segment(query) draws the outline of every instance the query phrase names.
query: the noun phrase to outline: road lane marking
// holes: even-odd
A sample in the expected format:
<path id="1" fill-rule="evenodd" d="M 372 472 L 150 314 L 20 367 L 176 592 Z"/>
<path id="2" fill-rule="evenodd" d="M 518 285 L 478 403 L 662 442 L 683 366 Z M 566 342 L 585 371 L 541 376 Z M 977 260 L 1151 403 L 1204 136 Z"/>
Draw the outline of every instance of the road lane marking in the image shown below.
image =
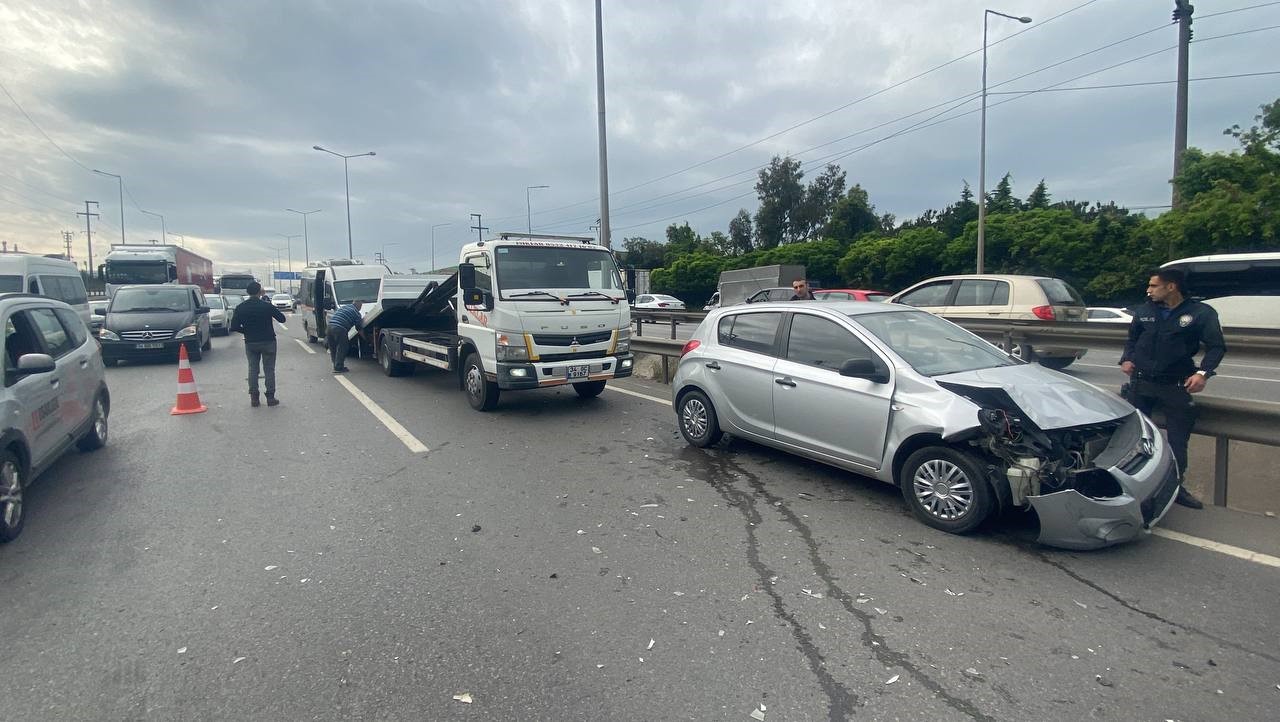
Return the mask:
<path id="1" fill-rule="evenodd" d="M 644 394 L 610 385 L 605 389 L 648 400 L 665 405 L 670 405 L 670 400 Z"/>
<path id="2" fill-rule="evenodd" d="M 295 342 L 302 346 L 303 350 L 310 354 L 315 354 L 315 351 L 309 347 L 309 345 L 302 340 L 294 337 Z"/>
<path id="3" fill-rule="evenodd" d="M 1151 533 L 1158 536 L 1256 563 L 1277 568 L 1280 568 L 1280 557 L 1265 554 L 1230 545 L 1217 542 L 1162 528 L 1154 528 Z"/>
<path id="4" fill-rule="evenodd" d="M 1221 374 L 1215 374 L 1215 378 L 1265 382 L 1280 383 L 1280 379 L 1270 378 L 1265 378 L 1249 377 Z M 1119 370 L 1118 366 L 1114 365 L 1106 365 L 1077 363 L 1076 366 L 1095 368 L 1103 368 Z"/>
<path id="5" fill-rule="evenodd" d="M 411 434 L 397 421 L 370 398 L 343 376 L 334 376 L 335 380 L 345 388 L 413 453 L 425 453 L 429 451 L 428 447 Z"/>

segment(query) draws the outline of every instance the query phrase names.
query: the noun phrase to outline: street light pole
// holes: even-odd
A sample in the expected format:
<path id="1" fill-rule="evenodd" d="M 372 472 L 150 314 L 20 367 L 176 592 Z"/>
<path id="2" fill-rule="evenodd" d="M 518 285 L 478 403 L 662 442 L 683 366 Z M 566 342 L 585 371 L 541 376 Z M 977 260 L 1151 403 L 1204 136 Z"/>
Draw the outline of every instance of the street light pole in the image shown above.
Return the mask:
<path id="1" fill-rule="evenodd" d="M 431 226 L 431 260 L 432 272 L 436 271 L 435 258 L 435 242 L 434 238 L 435 234 L 435 229 L 439 227 L 451 226 L 453 223 L 439 223 Z"/>
<path id="2" fill-rule="evenodd" d="M 530 191 L 534 189 L 545 189 L 551 187 L 547 185 L 526 186 L 527 223 L 527 233 L 532 236 L 531 219 Z"/>
<path id="3" fill-rule="evenodd" d="M 318 151 L 325 152 L 344 159 L 344 179 L 346 191 L 346 202 L 348 233 L 349 259 L 354 259 L 351 226 L 349 185 L 348 160 L 351 158 L 367 156 L 374 156 L 377 154 L 371 151 L 365 153 L 346 155 L 329 150 L 318 145 L 314 145 L 313 149 Z"/>
<path id="4" fill-rule="evenodd" d="M 988 18 L 991 14 L 1029 24 L 1033 20 L 1026 16 L 1013 16 L 988 9 L 984 11 L 982 69 L 980 161 L 978 207 L 979 212 L 978 227 L 976 273 L 981 274 L 985 272 L 985 230 L 986 208 L 985 184 L 986 148 L 987 70 Z"/>
<path id="5" fill-rule="evenodd" d="M 167 245 L 167 233 L 164 216 L 163 214 L 153 212 L 141 209 L 139 209 L 142 213 L 158 217 L 160 218 L 162 225 L 162 244 Z"/>
<path id="6" fill-rule="evenodd" d="M 307 216 L 321 210 L 300 211 L 290 208 L 285 208 L 286 212 L 292 212 L 301 215 L 304 223 L 304 264 L 309 266 L 309 241 L 307 227 Z"/>
<path id="7" fill-rule="evenodd" d="M 292 238 L 303 237 L 296 234 L 292 235 L 282 234 L 275 234 L 278 236 L 286 238 L 287 246 L 288 272 L 292 275 L 291 242 Z M 292 281 L 294 280 L 290 278 L 285 280 L 289 281 L 289 286 L 291 293 L 294 289 Z"/>
<path id="8" fill-rule="evenodd" d="M 117 179 L 118 183 L 119 202 L 120 214 L 121 240 L 122 245 L 126 243 L 125 236 L 125 226 L 123 196 L 123 185 L 122 176 L 95 169 L 93 172 L 100 175 L 113 177 Z M 92 269 L 92 253 L 90 248 L 88 261 Z"/>
<path id="9" fill-rule="evenodd" d="M 598 127 L 599 153 L 599 174 L 601 221 L 601 244 L 607 248 L 611 247 L 607 155 L 603 44 L 601 0 L 596 0 L 595 5 L 597 81 Z"/>

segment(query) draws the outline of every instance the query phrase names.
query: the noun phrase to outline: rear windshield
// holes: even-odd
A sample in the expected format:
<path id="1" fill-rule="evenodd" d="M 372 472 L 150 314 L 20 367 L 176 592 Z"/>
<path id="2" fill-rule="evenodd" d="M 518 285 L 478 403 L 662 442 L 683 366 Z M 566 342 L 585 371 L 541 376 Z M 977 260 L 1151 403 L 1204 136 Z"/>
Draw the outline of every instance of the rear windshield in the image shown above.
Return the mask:
<path id="1" fill-rule="evenodd" d="M 1060 279 L 1037 279 L 1037 282 L 1045 293 L 1050 305 L 1070 305 L 1083 306 L 1084 302 L 1076 290 Z"/>
<path id="2" fill-rule="evenodd" d="M 867 300 L 873 302 L 886 302 L 891 296 L 887 294 L 867 294 Z"/>

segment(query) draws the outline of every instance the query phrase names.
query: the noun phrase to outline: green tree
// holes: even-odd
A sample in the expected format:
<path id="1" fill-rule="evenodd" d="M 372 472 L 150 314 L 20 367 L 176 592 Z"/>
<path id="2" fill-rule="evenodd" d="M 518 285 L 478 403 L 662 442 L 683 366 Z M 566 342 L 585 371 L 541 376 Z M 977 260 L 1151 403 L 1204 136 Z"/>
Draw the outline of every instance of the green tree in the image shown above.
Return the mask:
<path id="1" fill-rule="evenodd" d="M 742 255 L 750 252 L 753 248 L 753 226 L 750 213 L 745 208 L 739 210 L 737 214 L 729 223 L 728 228 L 731 244 L 735 252 L 731 255 Z"/>
<path id="2" fill-rule="evenodd" d="M 1017 211 L 1020 207 L 1019 201 L 1013 195 L 1011 180 L 1011 174 L 1006 173 L 998 184 L 996 189 L 987 196 L 987 214 L 1010 213 Z"/>
<path id="3" fill-rule="evenodd" d="M 1246 131 L 1242 131 L 1239 125 L 1235 125 L 1223 131 L 1224 134 L 1233 136 L 1240 142 L 1246 153 L 1252 152 L 1256 153 L 1269 149 L 1280 152 L 1280 98 L 1275 101 L 1261 106 L 1262 113 L 1254 117 L 1257 124 Z"/>
<path id="4" fill-rule="evenodd" d="M 837 204 L 841 201 L 845 191 L 846 173 L 835 165 L 830 163 L 820 175 L 811 182 L 805 190 L 802 205 L 795 217 L 794 230 L 794 241 L 810 240 L 823 228 L 827 225 Z"/>
<path id="5" fill-rule="evenodd" d="M 783 158 L 775 156 L 767 167 L 760 170 L 755 188 L 760 202 L 755 218 L 758 247 L 771 248 L 797 240 L 805 194 L 805 189 L 801 182 L 804 176 L 800 161 L 789 157 Z"/>
<path id="6" fill-rule="evenodd" d="M 1050 204 L 1050 196 L 1044 179 L 1042 178 L 1026 201 L 1025 206 L 1026 209 L 1047 209 Z"/>
<path id="7" fill-rule="evenodd" d="M 667 267 L 653 270 L 650 276 L 650 283 L 655 292 L 673 295 L 684 301 L 689 308 L 698 308 L 705 304 L 717 287 L 720 273 L 729 265 L 729 259 L 703 252 L 695 252 L 680 257 L 672 261 Z"/>
<path id="8" fill-rule="evenodd" d="M 835 239 L 846 246 L 863 234 L 879 230 L 881 225 L 874 206 L 869 202 L 869 193 L 856 183 L 835 205 L 823 234 L 825 237 Z"/>
<path id="9" fill-rule="evenodd" d="M 624 256 L 622 260 L 627 265 L 647 269 L 657 268 L 663 265 L 666 248 L 663 243 L 641 237 L 632 237 L 623 239 Z"/>
<path id="10" fill-rule="evenodd" d="M 664 265 L 669 266 L 677 258 L 694 252 L 710 250 L 694 230 L 686 222 L 681 225 L 672 224 L 668 226 L 665 233 L 667 241 L 664 252 Z"/>

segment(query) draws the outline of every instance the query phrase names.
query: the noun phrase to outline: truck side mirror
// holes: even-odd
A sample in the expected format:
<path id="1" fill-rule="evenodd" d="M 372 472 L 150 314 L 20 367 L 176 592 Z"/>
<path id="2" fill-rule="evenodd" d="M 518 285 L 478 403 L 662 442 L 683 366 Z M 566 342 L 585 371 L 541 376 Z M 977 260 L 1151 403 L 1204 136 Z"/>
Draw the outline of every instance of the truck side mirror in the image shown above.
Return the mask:
<path id="1" fill-rule="evenodd" d="M 460 263 L 458 267 L 458 287 L 464 291 L 476 288 L 476 277 L 475 266 L 470 263 Z"/>
<path id="2" fill-rule="evenodd" d="M 463 299 L 464 305 L 468 308 L 482 308 L 485 312 L 493 310 L 493 299 L 490 293 L 481 289 L 471 288 L 463 289 Z"/>

